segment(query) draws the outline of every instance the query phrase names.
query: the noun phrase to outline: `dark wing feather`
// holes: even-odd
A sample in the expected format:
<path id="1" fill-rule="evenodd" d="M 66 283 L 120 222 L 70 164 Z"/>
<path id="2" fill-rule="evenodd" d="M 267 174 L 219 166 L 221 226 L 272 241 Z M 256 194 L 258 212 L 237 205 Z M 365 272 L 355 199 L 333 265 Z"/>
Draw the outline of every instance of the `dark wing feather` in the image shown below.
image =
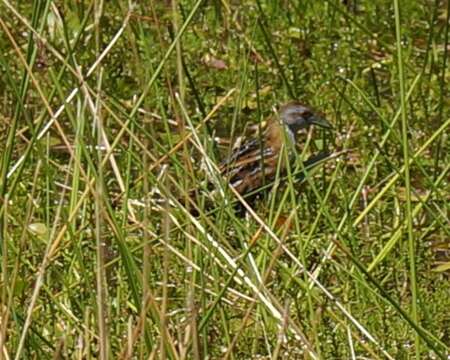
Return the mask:
<path id="1" fill-rule="evenodd" d="M 242 157 L 247 155 L 252 152 L 257 148 L 259 148 L 260 143 L 259 139 L 254 139 L 245 143 L 237 149 L 228 157 L 223 161 L 221 163 L 219 167 L 220 169 L 224 168 L 228 165 L 235 163 L 236 161 Z"/>

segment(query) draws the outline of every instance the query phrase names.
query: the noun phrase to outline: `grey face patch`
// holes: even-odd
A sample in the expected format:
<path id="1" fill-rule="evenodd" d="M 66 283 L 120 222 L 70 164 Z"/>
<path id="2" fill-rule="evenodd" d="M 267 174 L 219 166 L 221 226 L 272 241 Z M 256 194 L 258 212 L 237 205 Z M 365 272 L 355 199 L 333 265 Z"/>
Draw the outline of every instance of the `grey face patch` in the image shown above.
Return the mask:
<path id="1" fill-rule="evenodd" d="M 280 115 L 283 123 L 287 125 L 290 131 L 294 136 L 301 128 L 306 128 L 310 125 L 308 119 L 312 114 L 310 110 L 306 107 L 302 105 L 298 104 L 290 104 L 285 107 L 281 109 L 281 113 Z"/>
<path id="2" fill-rule="evenodd" d="M 325 128 L 332 128 L 331 124 L 323 117 L 320 115 L 315 113 L 308 107 L 296 102 L 292 102 L 287 104 L 280 109 L 280 117 L 283 122 L 292 133 L 292 134 L 296 135 L 299 130 L 307 128 L 311 125 L 316 125 Z"/>

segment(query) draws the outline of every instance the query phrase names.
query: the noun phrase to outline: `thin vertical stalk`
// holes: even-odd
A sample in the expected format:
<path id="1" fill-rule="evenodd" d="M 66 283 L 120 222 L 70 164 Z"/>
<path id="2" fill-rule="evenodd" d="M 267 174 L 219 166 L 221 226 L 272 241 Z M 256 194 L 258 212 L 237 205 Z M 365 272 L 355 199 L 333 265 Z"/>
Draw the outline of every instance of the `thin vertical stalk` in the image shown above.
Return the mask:
<path id="1" fill-rule="evenodd" d="M 395 21 L 396 33 L 397 58 L 398 64 L 398 72 L 400 87 L 401 115 L 402 139 L 403 154 L 405 170 L 404 171 L 404 176 L 406 192 L 406 222 L 408 238 L 408 249 L 410 272 L 411 306 L 411 316 L 413 321 L 419 326 L 417 308 L 418 299 L 416 275 L 415 252 L 415 247 L 412 220 L 413 222 L 411 199 L 410 165 L 409 156 L 408 131 L 406 93 L 402 51 L 400 13 L 399 0 L 394 0 Z M 420 359 L 420 336 L 416 331 L 415 338 L 415 343 L 416 359 Z"/>
<path id="2" fill-rule="evenodd" d="M 103 126 L 102 115 L 100 111 L 100 105 L 97 101 L 94 117 L 97 133 L 97 155 L 98 167 L 95 194 L 95 220 L 96 254 L 97 258 L 96 269 L 96 274 L 97 292 L 96 296 L 97 302 L 98 326 L 99 330 L 99 356 L 101 360 L 108 360 L 108 348 L 107 309 L 106 303 L 107 293 L 107 288 L 105 270 L 105 242 L 103 230 L 104 225 L 103 222 L 105 211 L 103 202 L 105 194 L 103 167 L 101 166 L 102 160 L 102 154 L 104 141 L 102 136 L 104 131 Z M 99 57 L 101 45 L 101 34 L 100 21 L 103 11 L 103 0 L 97 0 L 94 5 L 95 42 L 97 57 Z M 98 95 L 100 92 L 103 70 L 100 67 L 98 85 Z"/>
<path id="3" fill-rule="evenodd" d="M 98 165 L 95 194 L 95 226 L 96 248 L 97 263 L 96 264 L 96 280 L 97 292 L 96 296 L 97 302 L 97 307 L 99 335 L 99 356 L 101 360 L 108 360 L 108 340 L 107 319 L 106 294 L 107 288 L 105 272 L 105 259 L 104 252 L 105 242 L 103 230 L 103 222 L 105 211 L 103 202 L 105 194 L 103 169 L 102 165 L 103 133 L 103 126 L 102 117 L 99 110 L 99 103 L 97 107 L 94 120 L 96 124 L 97 136 L 97 157 Z M 101 71 L 99 82 L 101 82 Z"/>
<path id="4" fill-rule="evenodd" d="M 1 254 L 1 274 L 0 279 L 1 283 L 0 288 L 0 298 L 1 304 L 4 304 L 0 310 L 2 321 L 0 328 L 0 360 L 3 360 L 3 351 L 6 341 L 7 324 L 7 320 L 9 317 L 9 307 L 6 307 L 7 302 L 7 294 L 12 291 L 7 289 L 9 281 L 8 270 L 8 249 L 7 245 L 8 215 L 8 194 L 5 194 L 5 201 L 4 208 L 2 225 L 1 230 L 2 231 Z"/>
<path id="5" fill-rule="evenodd" d="M 170 239 L 170 231 L 171 221 L 169 215 L 169 199 L 166 199 L 164 204 L 165 210 L 163 214 L 162 223 L 162 228 L 164 241 L 163 254 L 162 294 L 161 307 L 161 318 L 160 327 L 161 343 L 160 354 L 159 358 L 163 360 L 166 359 L 166 347 L 168 344 L 167 333 L 168 329 L 167 324 L 168 289 L 169 256 L 168 246 Z M 165 178 L 166 184 L 167 182 Z"/>
<path id="6" fill-rule="evenodd" d="M 442 69 L 439 81 L 440 92 L 439 101 L 439 120 L 442 121 L 444 112 L 444 105 L 448 89 L 446 85 L 447 63 L 449 48 L 449 38 L 450 16 L 450 1 L 447 1 L 446 22 L 444 33 L 444 50 L 442 64 Z M 439 162 L 441 158 L 443 137 L 440 135 L 438 142 L 437 148 L 436 150 L 434 176 L 436 179 L 439 175 Z"/>
<path id="7" fill-rule="evenodd" d="M 144 230 L 143 239 L 144 245 L 143 252 L 142 295 L 142 299 L 141 318 L 145 320 L 147 309 L 146 303 L 149 296 L 150 289 L 149 287 L 151 267 L 150 264 L 151 250 L 149 232 Z M 150 215 L 151 209 L 149 180 L 148 173 L 144 170 L 148 168 L 149 158 L 147 152 L 144 152 L 143 164 L 144 169 L 143 176 L 143 188 L 145 196 L 145 205 L 143 217 L 143 225 L 145 229 L 148 229 L 150 225 Z M 146 336 L 150 336 L 150 332 L 145 325 L 145 321 L 142 321 L 142 330 Z M 150 145 L 147 137 L 144 142 L 144 143 L 148 149 Z M 145 335 L 142 339 L 142 343 L 141 350 L 143 348 Z"/>
<path id="8" fill-rule="evenodd" d="M 176 53 L 177 65 L 178 87 L 178 91 L 180 95 L 180 99 L 184 102 L 185 91 L 184 78 L 184 73 L 182 57 L 183 57 L 181 39 L 176 42 Z M 178 6 L 178 0 L 172 0 L 172 22 L 175 35 L 179 33 L 179 20 L 180 16 L 177 10 Z"/>

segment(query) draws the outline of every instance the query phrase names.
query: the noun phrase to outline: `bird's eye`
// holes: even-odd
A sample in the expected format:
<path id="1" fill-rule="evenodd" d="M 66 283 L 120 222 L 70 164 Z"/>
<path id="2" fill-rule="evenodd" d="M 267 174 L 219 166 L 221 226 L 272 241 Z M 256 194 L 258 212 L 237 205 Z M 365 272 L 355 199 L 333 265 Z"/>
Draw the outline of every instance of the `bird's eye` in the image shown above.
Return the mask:
<path id="1" fill-rule="evenodd" d="M 300 115 L 305 119 L 307 120 L 308 119 L 312 116 L 312 113 L 311 113 L 307 111 L 304 112 Z"/>

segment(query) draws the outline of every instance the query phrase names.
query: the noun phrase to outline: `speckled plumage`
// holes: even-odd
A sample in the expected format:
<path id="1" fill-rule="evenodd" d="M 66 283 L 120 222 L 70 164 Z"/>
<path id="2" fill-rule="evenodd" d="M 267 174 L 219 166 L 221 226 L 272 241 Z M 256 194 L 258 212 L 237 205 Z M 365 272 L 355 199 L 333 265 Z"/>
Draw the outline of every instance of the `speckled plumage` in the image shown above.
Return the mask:
<path id="1" fill-rule="evenodd" d="M 240 194 L 245 194 L 257 189 L 263 185 L 265 181 L 269 181 L 274 179 L 276 174 L 282 147 L 285 139 L 295 142 L 296 134 L 300 129 L 307 128 L 311 125 L 314 124 L 324 127 L 331 127 L 329 123 L 323 118 L 306 106 L 296 102 L 289 102 L 281 107 L 278 116 L 275 116 L 268 120 L 267 127 L 261 138 L 253 139 L 246 142 L 232 153 L 225 161 L 221 163 L 219 168 L 222 175 Z M 285 169 L 285 165 L 282 161 L 280 165 L 281 173 Z"/>

